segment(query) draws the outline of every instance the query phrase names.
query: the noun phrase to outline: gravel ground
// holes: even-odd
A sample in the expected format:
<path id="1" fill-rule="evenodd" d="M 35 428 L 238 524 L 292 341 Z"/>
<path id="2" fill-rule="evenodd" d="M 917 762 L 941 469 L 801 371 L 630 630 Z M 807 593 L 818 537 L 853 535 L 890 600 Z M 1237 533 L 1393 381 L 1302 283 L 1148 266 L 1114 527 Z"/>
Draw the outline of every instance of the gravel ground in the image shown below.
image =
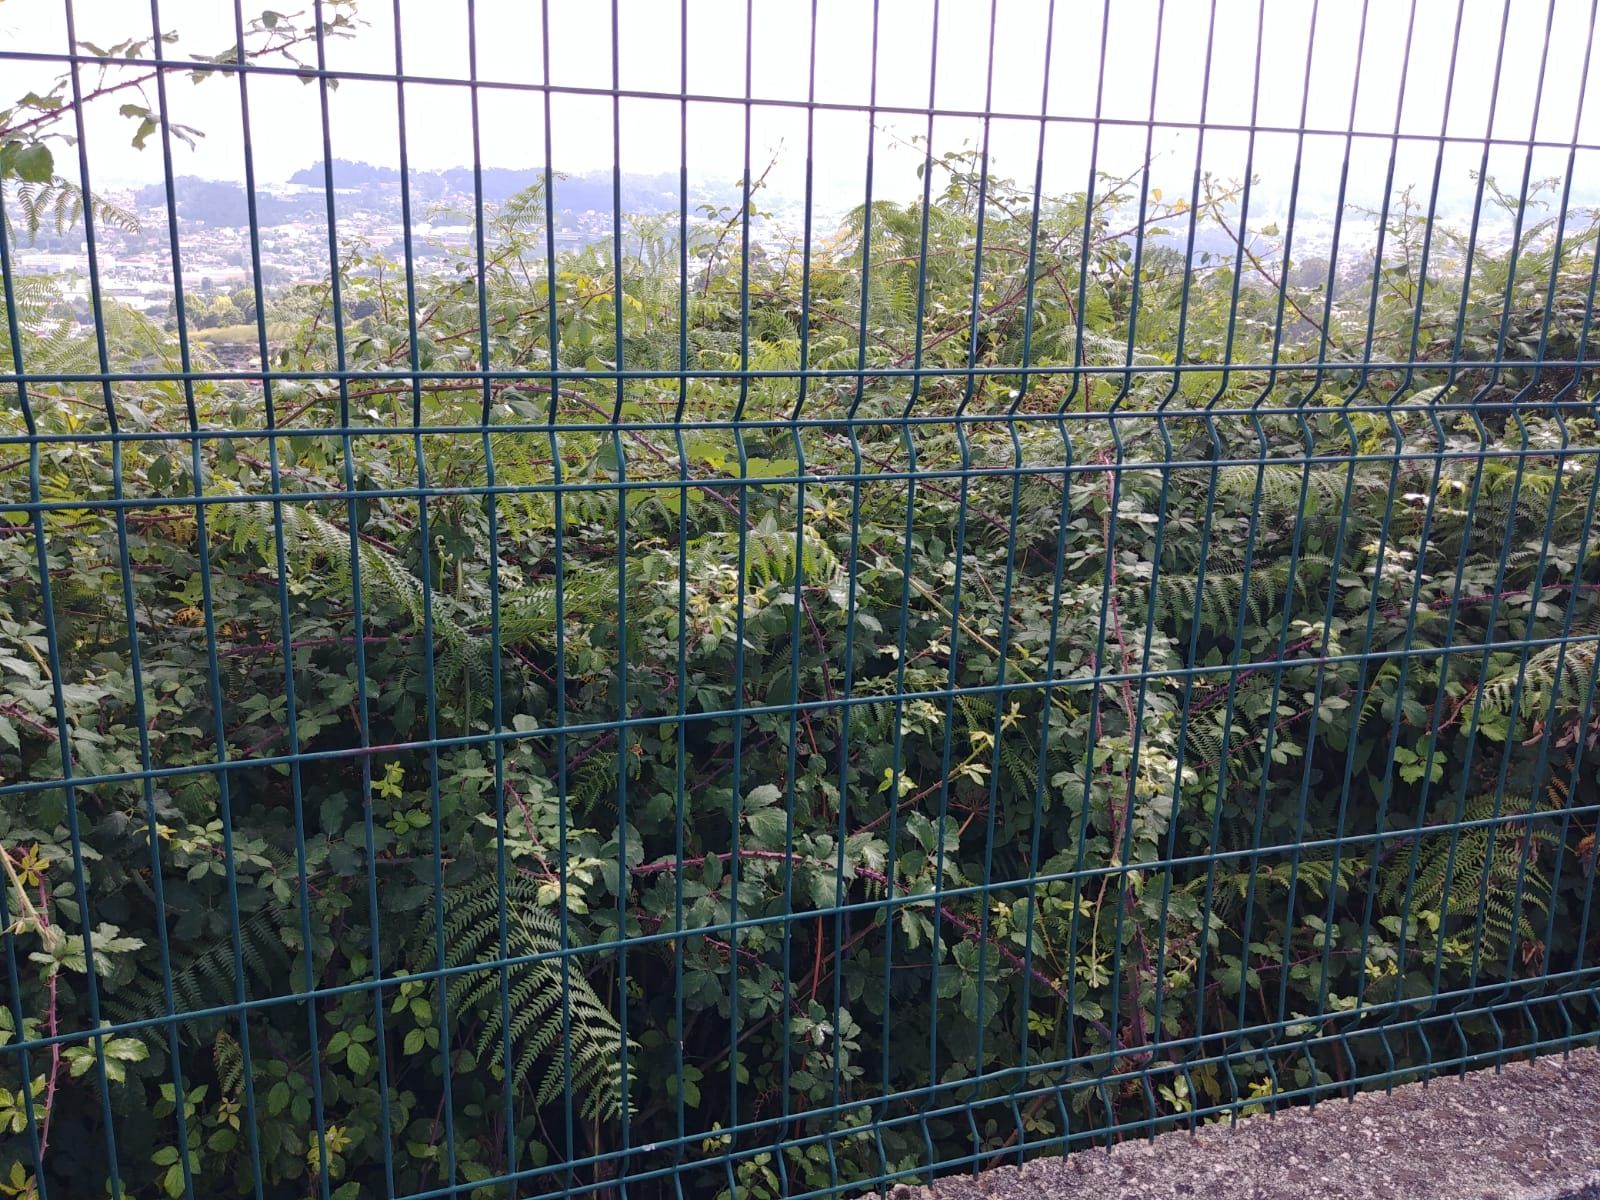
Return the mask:
<path id="1" fill-rule="evenodd" d="M 1219 1197 L 1263 1200 L 1600 1200 L 1600 1050 L 1586 1049 L 1491 1070 L 1334 1101 L 1241 1120 L 1233 1127 L 1221 1124 L 1120 1144 L 1113 1151 L 1093 1150 L 941 1181 L 930 1188 L 896 1187 L 892 1200 L 1138 1200 L 1180 1197 Z"/>

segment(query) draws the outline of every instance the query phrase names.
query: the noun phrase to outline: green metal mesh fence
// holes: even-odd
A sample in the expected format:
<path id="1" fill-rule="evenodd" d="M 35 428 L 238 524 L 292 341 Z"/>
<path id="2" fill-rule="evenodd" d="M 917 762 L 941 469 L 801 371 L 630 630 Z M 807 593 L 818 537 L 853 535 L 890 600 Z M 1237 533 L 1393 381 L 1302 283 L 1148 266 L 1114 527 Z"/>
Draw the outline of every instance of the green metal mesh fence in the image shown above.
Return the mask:
<path id="1" fill-rule="evenodd" d="M 0 1025 L 0 1189 L 13 1196 L 807 1196 L 857 1193 L 1594 1042 L 1599 596 L 1594 312 L 1600 152 L 1588 90 L 1595 4 L 893 3 L 318 6 L 298 16 L 225 7 L 118 9 L 128 40 L 107 42 L 70 0 L 1 40 L 0 195 L 0 848 L 5 1000 Z M 103 186 L 99 163 L 133 133 L 152 183 L 137 194 Z M 186 175 L 200 136 L 235 162 L 226 184 Z M 205 25 L 217 55 L 154 34 Z M 317 165 L 279 186 L 284 145 Z"/>

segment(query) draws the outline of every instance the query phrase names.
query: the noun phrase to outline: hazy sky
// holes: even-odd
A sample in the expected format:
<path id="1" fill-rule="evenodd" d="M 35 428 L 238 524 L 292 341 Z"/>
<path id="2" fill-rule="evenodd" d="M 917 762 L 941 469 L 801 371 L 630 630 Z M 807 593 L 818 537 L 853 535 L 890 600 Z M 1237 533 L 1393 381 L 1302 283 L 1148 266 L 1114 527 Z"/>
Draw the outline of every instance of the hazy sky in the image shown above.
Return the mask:
<path id="1" fill-rule="evenodd" d="M 878 105 L 923 110 L 930 104 L 950 114 L 990 110 L 989 144 L 998 172 L 1032 183 L 1041 110 L 1056 118 L 1102 117 L 1098 159 L 1103 168 L 1134 170 L 1145 158 L 1147 118 L 1180 124 L 1153 133 L 1154 183 L 1187 195 L 1200 144 L 1192 125 L 1205 116 L 1204 166 L 1221 177 L 1243 175 L 1249 139 L 1226 126 L 1309 127 L 1329 135 L 1258 132 L 1252 165 L 1263 177 L 1262 196 L 1285 195 L 1297 155 L 1307 203 L 1333 203 L 1348 128 L 1386 136 L 1354 140 L 1350 199 L 1377 204 L 1395 129 L 1427 139 L 1399 143 L 1397 180 L 1426 185 L 1439 151 L 1438 136 L 1557 142 L 1534 153 L 1534 177 L 1566 174 L 1569 142 L 1600 143 L 1599 85 L 1577 106 L 1594 14 L 1590 0 L 1392 0 L 1269 0 L 1263 25 L 1256 0 L 1113 0 L 1101 69 L 1103 2 L 1056 0 L 1052 53 L 1045 59 L 1048 0 L 998 0 L 991 61 L 989 0 L 942 0 L 936 56 L 931 52 L 934 0 L 880 0 L 877 57 L 872 56 L 874 6 L 866 0 L 819 0 L 814 93 L 821 104 L 867 105 L 875 78 Z M 684 29 L 673 0 L 616 0 L 617 66 L 622 88 L 669 96 L 621 101 L 621 158 L 625 172 L 677 171 Z M 365 0 L 359 36 L 328 44 L 330 70 L 381 75 L 395 72 L 397 18 L 406 75 L 458 81 L 468 77 L 469 13 L 465 0 Z M 289 77 L 251 79 L 251 143 L 260 180 L 280 180 L 321 156 L 317 89 Z M 806 0 L 752 0 L 748 92 L 757 100 L 805 101 L 809 88 L 812 7 Z M 222 75 L 198 86 L 178 77 L 169 84 L 172 119 L 206 131 L 198 149 L 174 145 L 178 173 L 242 178 L 242 138 L 237 83 Z M 745 0 L 687 0 L 687 93 L 740 100 L 747 95 Z M 529 0 L 479 0 L 475 7 L 478 78 L 491 85 L 543 83 L 542 6 Z M 553 0 L 549 5 L 551 84 L 602 89 L 613 87 L 612 7 L 598 0 Z M 395 84 L 346 78 L 331 99 L 334 154 L 392 166 L 399 160 Z M 465 165 L 473 159 L 466 86 L 408 84 L 407 150 L 418 169 Z M 545 128 L 541 91 L 482 87 L 482 161 L 511 168 L 543 164 Z M 552 101 L 555 168 L 574 173 L 610 168 L 613 153 L 611 97 L 557 94 Z M 868 127 L 864 113 L 818 109 L 812 139 L 819 196 L 860 202 Z M 689 104 L 689 166 L 694 179 L 724 185 L 743 175 L 744 103 Z M 777 196 L 802 194 L 807 136 L 804 106 L 755 105 L 750 110 L 753 169 L 779 158 L 770 181 Z M 133 150 L 130 124 L 115 114 L 125 96 L 97 105 L 88 122 L 91 165 L 98 187 L 159 179 L 159 146 Z M 891 112 L 877 115 L 875 195 L 913 196 L 926 116 Z M 0 0 L 0 50 L 61 51 L 67 47 L 63 0 Z M 225 0 L 163 0 L 158 20 L 183 35 L 169 55 L 214 53 L 232 41 L 233 9 Z M 1087 176 L 1094 124 L 1081 120 L 1049 122 L 1045 146 L 1047 189 L 1078 190 Z M 75 0 L 78 37 L 103 44 L 151 30 L 151 8 L 139 0 Z M 980 120 L 947 114 L 934 121 L 934 145 L 942 150 L 984 138 Z M 1447 197 L 1480 165 L 1483 143 L 1446 143 Z M 1493 146 L 1489 170 L 1514 192 L 1520 184 L 1526 147 Z M 52 76 L 60 67 L 0 60 L 9 96 Z M 1579 194 L 1600 194 L 1600 150 L 1580 152 L 1573 172 Z M 1459 16 L 1461 31 L 1447 115 L 1451 44 Z M 1504 70 L 1493 88 L 1504 28 Z"/>

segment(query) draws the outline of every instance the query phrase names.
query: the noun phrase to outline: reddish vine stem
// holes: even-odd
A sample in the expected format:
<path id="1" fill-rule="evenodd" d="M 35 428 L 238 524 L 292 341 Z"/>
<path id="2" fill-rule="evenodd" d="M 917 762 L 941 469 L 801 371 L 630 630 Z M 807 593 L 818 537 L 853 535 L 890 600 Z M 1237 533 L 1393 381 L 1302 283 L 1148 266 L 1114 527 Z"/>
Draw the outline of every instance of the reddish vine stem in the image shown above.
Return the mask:
<path id="1" fill-rule="evenodd" d="M 710 852 L 702 855 L 645 863 L 629 868 L 634 875 L 650 875 L 677 871 L 701 865 L 713 856 L 724 863 L 733 857 L 732 852 Z M 1026 972 L 1041 986 L 1062 999 L 1068 998 L 1065 989 L 1037 968 L 1026 963 L 1022 957 L 992 937 L 985 939 L 1001 958 L 1017 970 Z M 944 903 L 937 906 L 944 920 L 968 938 L 979 939 L 978 927 Z M 877 883 L 887 891 L 907 894 L 904 886 L 891 881 L 887 875 L 873 869 L 859 866 L 853 869 L 856 876 Z M 740 858 L 786 861 L 794 857 L 782 851 L 743 849 L 739 851 Z M 1122 1048 L 1121 1043 L 1104 1023 L 1092 1018 L 1085 1018 L 1117 1048 Z"/>
<path id="2" fill-rule="evenodd" d="M 1458 597 L 1442 597 L 1426 602 L 1422 607 L 1433 609 L 1445 608 L 1453 604 L 1460 606 L 1476 605 L 1493 601 L 1531 597 L 1533 588 L 1519 588 L 1495 592 L 1491 591 Z M 1550 595 L 1571 590 L 1582 592 L 1600 591 L 1600 583 L 1566 583 L 1558 582 L 1543 586 L 1539 589 L 1542 595 Z M 1405 611 L 1405 605 L 1392 605 L 1379 610 L 1382 616 L 1395 618 Z"/>
<path id="3" fill-rule="evenodd" d="M 1264 662 L 1242 667 L 1230 673 L 1229 682 L 1205 692 L 1190 708 L 1191 714 L 1202 712 L 1222 702 L 1236 685 L 1243 680 L 1264 671 L 1275 669 L 1282 663 L 1293 666 L 1316 665 L 1317 660 L 1307 660 L 1297 663 L 1289 661 L 1289 656 L 1312 646 L 1318 639 L 1314 637 L 1308 637 L 1286 645 L 1281 653 Z"/>

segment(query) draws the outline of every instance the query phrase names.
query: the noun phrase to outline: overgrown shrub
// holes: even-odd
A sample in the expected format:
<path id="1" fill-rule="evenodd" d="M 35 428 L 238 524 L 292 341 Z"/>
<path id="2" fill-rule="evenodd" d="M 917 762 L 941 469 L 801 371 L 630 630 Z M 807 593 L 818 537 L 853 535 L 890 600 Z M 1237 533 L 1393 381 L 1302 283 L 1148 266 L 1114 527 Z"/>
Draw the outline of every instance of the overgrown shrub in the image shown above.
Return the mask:
<path id="1" fill-rule="evenodd" d="M 562 255 L 546 275 L 540 191 L 492 215 L 489 263 L 420 278 L 408 307 L 404 266 L 350 251 L 336 281 L 258 299 L 271 378 L 184 381 L 171 332 L 106 305 L 114 357 L 153 372 L 107 388 L 55 380 L 99 367 L 94 339 L 50 317 L 51 289 L 20 278 L 5 299 L 22 335 L 0 366 L 38 379 L 7 394 L 0 482 L 0 843 L 7 856 L 7 1037 L 73 1036 L 0 1065 L 0 1182 L 25 1191 L 38 1130 L 53 1195 L 100 1194 L 112 1144 L 127 1195 L 247 1193 L 259 1171 L 267 1197 L 422 1191 L 580 1159 L 578 1185 L 705 1158 L 686 1187 L 775 1195 L 1137 1123 L 1231 1110 L 1593 1029 L 1591 979 L 1596 717 L 1596 406 L 1588 376 L 1537 362 L 1585 357 L 1596 229 L 1529 219 L 1517 244 L 1474 251 L 1439 230 L 1423 263 L 1415 217 L 1394 213 L 1375 261 L 1302 286 L 1281 243 L 1187 267 L 1180 235 L 1237 221 L 1235 190 L 1171 203 L 1108 180 L 1095 197 L 1035 198 L 955 155 L 926 206 L 877 203 L 812 252 L 805 292 L 800 251 L 693 232 L 685 287 L 674 228 L 630 226 L 617 278 L 608 245 Z M 981 281 L 973 283 L 978 206 L 986 209 Z M 129 1026 L 95 1042 L 96 1019 Z"/>

